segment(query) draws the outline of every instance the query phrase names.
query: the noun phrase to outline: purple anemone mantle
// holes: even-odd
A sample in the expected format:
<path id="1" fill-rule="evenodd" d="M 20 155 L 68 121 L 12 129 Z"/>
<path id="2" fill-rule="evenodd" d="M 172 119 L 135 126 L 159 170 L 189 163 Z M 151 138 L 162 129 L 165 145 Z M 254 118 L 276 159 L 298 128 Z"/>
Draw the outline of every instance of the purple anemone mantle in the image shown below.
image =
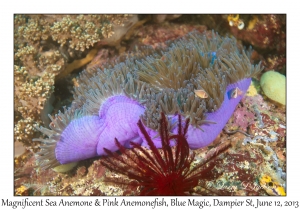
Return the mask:
<path id="1" fill-rule="evenodd" d="M 129 148 L 130 142 L 133 142 L 141 144 L 142 140 L 139 136 L 137 123 L 140 116 L 144 113 L 144 108 L 137 102 L 123 95 L 117 95 L 108 98 L 101 106 L 99 112 L 99 116 L 85 116 L 81 118 L 73 120 L 62 133 L 61 138 L 57 143 L 55 150 L 56 159 L 62 164 L 64 164 L 106 154 L 103 149 L 104 147 L 110 149 L 111 151 L 115 151 L 119 148 L 114 144 L 114 139 L 117 138 L 121 144 Z"/>
<path id="2" fill-rule="evenodd" d="M 62 133 L 60 140 L 57 143 L 55 150 L 56 159 L 62 164 L 64 164 L 106 154 L 103 149 L 104 147 L 114 152 L 118 149 L 113 139 L 117 138 L 121 144 L 126 147 L 130 147 L 130 141 L 147 146 L 146 142 L 143 135 L 139 131 L 137 124 L 141 115 L 145 112 L 145 107 L 140 104 L 136 101 L 124 95 L 116 95 L 108 98 L 101 104 L 99 111 L 99 116 L 86 116 L 73 120 Z M 237 87 L 245 94 L 251 82 L 251 78 L 246 78 L 227 86 L 223 102 L 219 109 L 214 112 L 206 114 L 206 120 L 215 122 L 215 124 L 205 124 L 201 125 L 201 129 L 194 126 L 189 126 L 187 134 L 187 140 L 191 149 L 195 149 L 203 147 L 211 143 L 219 134 L 233 113 L 237 105 L 240 101 L 243 95 L 231 99 L 230 94 L 233 89 Z M 151 137 L 159 136 L 156 131 L 146 128 Z M 161 142 L 159 138 L 154 138 L 154 143 L 157 148 L 161 147 Z M 169 116 L 169 120 L 174 121 L 177 117 L 173 116 Z M 177 130 L 176 125 L 173 131 Z"/>

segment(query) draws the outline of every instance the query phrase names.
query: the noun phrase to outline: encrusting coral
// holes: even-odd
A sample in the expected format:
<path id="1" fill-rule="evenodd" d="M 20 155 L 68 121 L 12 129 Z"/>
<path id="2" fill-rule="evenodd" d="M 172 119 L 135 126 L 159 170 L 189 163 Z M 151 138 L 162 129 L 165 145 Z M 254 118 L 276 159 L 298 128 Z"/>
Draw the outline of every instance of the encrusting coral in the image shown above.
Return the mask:
<path id="1" fill-rule="evenodd" d="M 41 168 L 48 168 L 97 156 L 106 155 L 104 148 L 113 151 L 119 150 L 113 139 L 117 138 L 122 146 L 131 147 L 130 142 L 148 147 L 144 136 L 138 128 L 137 123 L 140 118 L 149 136 L 153 139 L 154 145 L 158 148 L 162 147 L 162 142 L 159 136 L 159 127 L 160 113 L 163 112 L 168 118 L 168 129 L 175 135 L 178 130 L 177 114 L 181 114 L 185 120 L 189 119 L 191 124 L 187 131 L 187 141 L 190 148 L 194 149 L 203 147 L 211 143 L 219 134 L 232 114 L 235 108 L 249 87 L 252 77 L 261 71 L 260 64 L 253 66 L 249 59 L 249 51 L 241 50 L 235 39 L 227 37 L 223 38 L 214 33 L 199 34 L 194 32 L 160 49 L 145 48 L 142 52 L 130 56 L 123 62 L 116 64 L 113 68 L 97 71 L 95 75 L 83 72 L 78 79 L 79 86 L 75 87 L 74 100 L 70 108 L 65 108 L 64 113 L 60 112 L 53 118 L 51 117 L 50 129 L 39 127 L 40 131 L 49 137 L 48 139 L 33 139 L 42 143 L 41 150 L 38 154 L 37 159 Z M 206 93 L 207 97 L 201 98 L 195 95 L 194 90 L 200 90 Z M 169 143 L 174 146 L 174 141 Z"/>
<path id="2" fill-rule="evenodd" d="M 266 71 L 274 69 L 284 75 L 286 71 L 286 15 L 282 14 L 253 15 L 249 14 L 243 14 L 241 15 L 236 15 L 236 21 L 240 22 L 244 25 L 243 30 L 233 24 L 230 28 L 230 33 L 245 44 L 248 43 L 252 45 L 256 51 L 260 52 L 264 55 L 259 58 L 264 66 Z"/>
<path id="3" fill-rule="evenodd" d="M 32 126 L 40 124 L 47 124 L 47 120 L 44 120 L 46 115 L 51 112 L 51 96 L 54 90 L 55 80 L 62 79 L 75 69 L 80 68 L 92 59 L 95 54 L 95 45 L 100 41 L 104 41 L 108 44 L 112 45 L 117 44 L 120 39 L 138 20 L 137 15 L 51 15 L 46 15 L 18 14 L 14 16 L 14 83 L 15 90 L 14 94 L 15 108 L 15 140 L 21 141 L 26 145 L 32 144 L 30 139 L 37 136 L 36 130 Z M 25 120 L 27 125 L 24 127 Z"/>

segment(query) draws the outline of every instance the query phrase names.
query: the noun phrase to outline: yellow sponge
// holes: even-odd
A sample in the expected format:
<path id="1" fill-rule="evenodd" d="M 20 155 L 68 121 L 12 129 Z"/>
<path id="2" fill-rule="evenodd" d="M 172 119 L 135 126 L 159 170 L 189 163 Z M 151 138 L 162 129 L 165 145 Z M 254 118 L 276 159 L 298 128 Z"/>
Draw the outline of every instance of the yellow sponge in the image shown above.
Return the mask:
<path id="1" fill-rule="evenodd" d="M 271 99 L 281 104 L 286 105 L 286 77 L 283 75 L 277 72 L 273 71 L 268 71 L 262 75 L 260 82 L 260 84 L 266 96 Z"/>

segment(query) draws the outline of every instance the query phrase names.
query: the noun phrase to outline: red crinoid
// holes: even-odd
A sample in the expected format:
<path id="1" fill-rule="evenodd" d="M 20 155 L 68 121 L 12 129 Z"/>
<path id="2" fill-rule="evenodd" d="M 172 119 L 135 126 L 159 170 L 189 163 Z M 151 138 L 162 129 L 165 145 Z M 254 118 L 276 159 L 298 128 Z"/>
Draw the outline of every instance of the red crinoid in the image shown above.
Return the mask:
<path id="1" fill-rule="evenodd" d="M 105 181 L 117 184 L 135 187 L 140 187 L 140 195 L 187 195 L 193 193 L 193 188 L 199 185 L 199 180 L 206 177 L 206 173 L 213 168 L 211 167 L 206 167 L 206 163 L 228 148 L 228 146 L 213 153 L 208 161 L 206 160 L 200 164 L 193 167 L 191 165 L 194 160 L 195 156 L 194 152 L 190 152 L 189 146 L 187 142 L 186 135 L 189 124 L 189 120 L 185 121 L 184 129 L 181 122 L 181 116 L 178 117 L 179 121 L 178 128 L 178 134 L 170 136 L 165 115 L 162 112 L 160 123 L 160 135 L 162 142 L 162 149 L 157 149 L 144 127 L 141 121 L 138 122 L 138 126 L 145 138 L 149 146 L 149 150 L 133 142 L 131 144 L 134 149 L 127 149 L 119 143 L 119 141 L 115 138 L 115 142 L 122 154 L 114 153 L 109 150 L 105 149 L 108 156 L 102 159 L 101 163 L 113 172 L 115 172 L 127 176 L 129 179 L 107 177 Z M 172 149 L 170 145 L 170 140 L 174 140 L 176 144 Z"/>

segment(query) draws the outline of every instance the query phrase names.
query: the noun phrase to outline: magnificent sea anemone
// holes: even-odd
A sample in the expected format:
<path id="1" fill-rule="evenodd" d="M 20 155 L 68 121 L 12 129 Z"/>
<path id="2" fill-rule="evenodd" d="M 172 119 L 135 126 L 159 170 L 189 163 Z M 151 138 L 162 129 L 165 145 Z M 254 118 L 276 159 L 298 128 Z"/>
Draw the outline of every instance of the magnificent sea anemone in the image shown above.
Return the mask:
<path id="1" fill-rule="evenodd" d="M 208 33 L 200 34 L 196 32 L 191 32 L 184 37 L 158 49 L 145 48 L 133 55 L 129 55 L 125 60 L 108 69 L 98 70 L 94 76 L 84 70 L 79 77 L 79 87 L 75 87 L 73 104 L 68 108 L 51 118 L 50 129 L 42 127 L 37 128 L 49 138 L 45 139 L 33 139 L 42 143 L 37 159 L 40 167 L 45 169 L 98 156 L 106 155 L 104 148 L 113 151 L 119 150 L 113 139 L 117 138 L 120 144 L 127 148 L 131 147 L 130 141 L 148 148 L 147 141 L 136 125 L 140 119 L 156 147 L 161 149 L 162 145 L 159 133 L 159 123 L 162 111 L 168 118 L 168 128 L 174 135 L 178 130 L 178 114 L 191 121 L 187 131 L 187 141 L 191 149 L 196 149 L 210 144 L 221 131 L 231 116 L 235 108 L 249 87 L 252 77 L 262 70 L 260 64 L 252 65 L 249 58 L 252 51 L 243 49 L 239 46 L 234 38 L 222 37 L 215 33 Z M 174 141 L 169 144 L 174 145 Z"/>

